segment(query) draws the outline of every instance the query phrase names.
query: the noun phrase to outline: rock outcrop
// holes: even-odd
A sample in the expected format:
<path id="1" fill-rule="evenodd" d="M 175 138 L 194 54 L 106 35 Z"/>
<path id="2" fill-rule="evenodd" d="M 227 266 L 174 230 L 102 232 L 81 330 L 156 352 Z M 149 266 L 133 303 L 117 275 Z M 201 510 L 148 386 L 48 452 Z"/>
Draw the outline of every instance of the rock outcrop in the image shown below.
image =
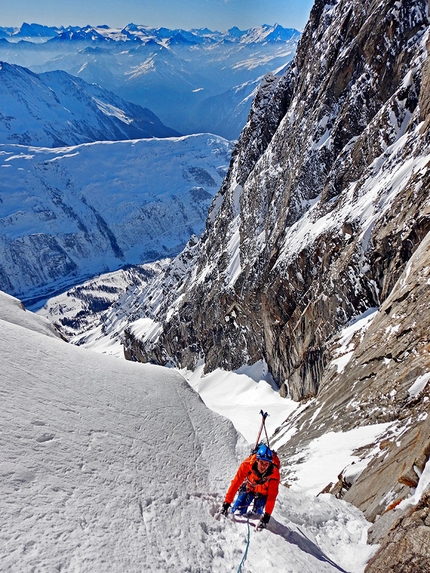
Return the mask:
<path id="1" fill-rule="evenodd" d="M 418 505 L 409 512 L 388 535 L 377 554 L 372 558 L 366 568 L 364 573 L 383 573 L 387 572 L 416 573 L 426 573 L 430 571 L 430 497 L 427 493 Z"/>

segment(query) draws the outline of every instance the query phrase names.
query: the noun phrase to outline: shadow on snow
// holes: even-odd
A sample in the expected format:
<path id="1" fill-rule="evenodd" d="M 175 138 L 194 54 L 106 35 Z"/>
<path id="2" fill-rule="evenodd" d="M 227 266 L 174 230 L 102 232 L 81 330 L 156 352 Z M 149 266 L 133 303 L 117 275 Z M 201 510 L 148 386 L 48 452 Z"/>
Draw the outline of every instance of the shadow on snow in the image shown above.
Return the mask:
<path id="1" fill-rule="evenodd" d="M 299 547 L 299 549 L 311 555 L 320 561 L 328 563 L 342 573 L 349 573 L 339 566 L 323 553 L 319 547 L 309 539 L 306 535 L 301 532 L 292 531 L 282 524 L 277 521 L 272 517 L 268 525 L 267 529 L 273 533 L 282 537 L 288 542 Z"/>

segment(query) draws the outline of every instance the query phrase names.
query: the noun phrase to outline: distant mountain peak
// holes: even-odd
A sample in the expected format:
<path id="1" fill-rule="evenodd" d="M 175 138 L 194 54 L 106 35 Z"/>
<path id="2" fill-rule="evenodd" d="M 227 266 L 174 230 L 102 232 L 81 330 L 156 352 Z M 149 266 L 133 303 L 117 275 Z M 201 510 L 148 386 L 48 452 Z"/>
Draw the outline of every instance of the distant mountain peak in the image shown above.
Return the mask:
<path id="1" fill-rule="evenodd" d="M 293 57 L 300 35 L 296 30 L 293 34 L 277 24 L 271 26 L 267 24 L 244 31 L 234 26 L 228 31 L 213 31 L 207 28 L 173 29 L 131 23 L 121 28 L 114 28 L 104 25 L 69 26 L 52 30 L 42 49 L 34 44 L 44 41 L 42 36 L 27 36 L 32 41 L 24 43 L 23 37 L 13 39 L 9 31 L 0 28 L 0 59 L 20 65 L 28 61 L 28 67 L 37 72 L 61 69 L 92 84 L 97 84 L 126 100 L 150 109 L 167 125 L 181 133 L 213 132 L 229 139 L 237 138 L 247 119 L 254 87 L 250 85 L 260 80 L 266 73 L 285 69 Z M 16 46 L 11 50 L 12 40 Z"/>

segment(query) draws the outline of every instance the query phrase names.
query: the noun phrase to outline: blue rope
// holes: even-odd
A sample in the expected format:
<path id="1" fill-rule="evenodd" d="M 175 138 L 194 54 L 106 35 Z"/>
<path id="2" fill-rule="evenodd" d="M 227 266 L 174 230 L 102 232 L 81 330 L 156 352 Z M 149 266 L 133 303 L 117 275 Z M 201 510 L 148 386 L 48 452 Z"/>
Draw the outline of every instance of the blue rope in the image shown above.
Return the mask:
<path id="1" fill-rule="evenodd" d="M 248 536 L 247 543 L 243 557 L 238 569 L 237 573 L 241 573 L 242 572 L 242 568 L 246 560 L 249 547 L 250 543 L 250 531 L 249 518 L 247 518 Z"/>

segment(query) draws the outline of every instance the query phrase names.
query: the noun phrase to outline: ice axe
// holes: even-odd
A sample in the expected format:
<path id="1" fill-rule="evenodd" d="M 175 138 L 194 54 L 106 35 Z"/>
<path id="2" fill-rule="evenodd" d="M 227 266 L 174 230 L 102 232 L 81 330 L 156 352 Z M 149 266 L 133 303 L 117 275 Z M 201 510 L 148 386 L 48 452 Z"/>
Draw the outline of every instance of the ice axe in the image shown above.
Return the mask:
<path id="1" fill-rule="evenodd" d="M 258 446 L 263 428 L 264 427 L 267 443 L 268 447 L 270 447 L 267 431 L 265 424 L 265 421 L 268 416 L 268 413 L 261 410 L 260 413 L 262 417 L 261 425 L 258 434 L 254 449 L 254 451 L 256 451 Z"/>

